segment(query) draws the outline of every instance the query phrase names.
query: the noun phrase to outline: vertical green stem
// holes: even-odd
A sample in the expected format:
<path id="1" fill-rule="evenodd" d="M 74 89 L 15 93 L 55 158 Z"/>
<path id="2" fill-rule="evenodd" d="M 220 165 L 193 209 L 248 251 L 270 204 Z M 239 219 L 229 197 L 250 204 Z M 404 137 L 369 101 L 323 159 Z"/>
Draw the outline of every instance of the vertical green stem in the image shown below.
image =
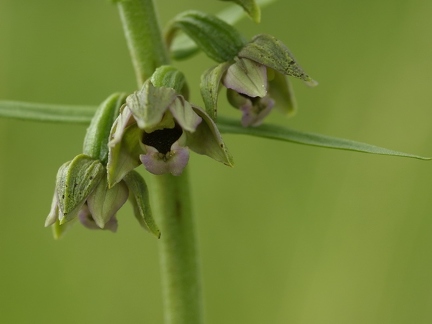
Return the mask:
<path id="1" fill-rule="evenodd" d="M 118 0 L 118 7 L 127 43 L 132 60 L 137 80 L 139 87 L 143 84 L 145 80 L 151 76 L 156 68 L 169 62 L 169 59 L 165 48 L 153 2 L 152 0 Z"/>
<path id="2" fill-rule="evenodd" d="M 154 214 L 160 216 L 157 220 L 162 233 L 160 249 L 162 276 L 165 317 L 165 324 L 194 324 L 203 323 L 200 278 L 192 209 L 187 173 L 186 169 L 179 178 L 171 175 L 155 176 L 151 193 L 154 210 Z"/>
<path id="3" fill-rule="evenodd" d="M 161 271 L 163 290 L 164 314 L 166 324 L 203 324 L 201 281 L 197 253 L 196 241 L 187 170 L 182 173 L 178 178 L 170 175 L 153 176 L 151 190 L 152 206 L 156 220 L 161 231 L 160 247 Z M 118 6 L 139 87 L 151 75 L 157 67 L 169 62 L 152 0 L 119 0 Z"/>

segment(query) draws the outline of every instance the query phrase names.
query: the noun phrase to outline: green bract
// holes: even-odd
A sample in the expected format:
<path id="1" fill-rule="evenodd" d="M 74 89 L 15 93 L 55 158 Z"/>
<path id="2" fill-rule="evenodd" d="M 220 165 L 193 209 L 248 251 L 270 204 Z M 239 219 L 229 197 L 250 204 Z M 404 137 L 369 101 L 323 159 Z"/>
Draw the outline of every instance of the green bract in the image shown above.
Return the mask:
<path id="1" fill-rule="evenodd" d="M 248 15 L 257 23 L 259 23 L 261 18 L 261 13 L 260 8 L 256 2 L 255 0 L 219 0 L 222 1 L 228 1 L 233 2 L 243 7 L 243 8 Z"/>
<path id="2" fill-rule="evenodd" d="M 134 210 L 134 214 L 141 226 L 159 238 L 161 234 L 158 228 L 153 219 L 149 201 L 149 196 L 147 186 L 143 178 L 135 171 L 131 171 L 123 179 L 129 189 L 129 199 L 132 204 Z"/>
<path id="3" fill-rule="evenodd" d="M 217 62 L 222 62 L 232 60 L 246 43 L 240 33 L 233 27 L 215 16 L 196 11 L 187 11 L 175 17 L 168 26 L 165 37 L 169 48 L 177 31 L 180 30 L 187 34 L 198 46 L 204 53 Z"/>
<path id="4" fill-rule="evenodd" d="M 118 115 L 121 107 L 124 103 L 126 99 L 126 94 L 120 93 L 116 93 L 107 98 L 99 107 L 94 116 L 90 125 L 87 130 L 83 146 L 83 153 L 91 157 L 99 160 L 106 165 L 108 156 L 108 141 L 110 130 L 114 121 Z"/>

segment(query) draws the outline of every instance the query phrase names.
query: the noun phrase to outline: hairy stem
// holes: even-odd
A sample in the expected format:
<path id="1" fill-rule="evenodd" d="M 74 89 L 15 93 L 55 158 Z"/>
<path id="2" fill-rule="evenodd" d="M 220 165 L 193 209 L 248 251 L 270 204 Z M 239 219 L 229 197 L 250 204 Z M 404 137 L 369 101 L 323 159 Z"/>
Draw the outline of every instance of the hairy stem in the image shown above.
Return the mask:
<path id="1" fill-rule="evenodd" d="M 194 225 L 187 173 L 186 169 L 179 178 L 171 175 L 155 176 L 152 189 L 152 205 L 155 215 L 159 216 L 157 220 L 162 233 L 160 245 L 163 291 L 165 314 L 165 322 L 171 324 L 197 324 L 203 322 L 200 278 L 194 229 Z"/>
<path id="2" fill-rule="evenodd" d="M 133 64 L 137 80 L 139 87 L 143 84 L 145 80 L 151 76 L 156 68 L 169 62 L 168 54 L 165 48 L 156 14 L 154 5 L 152 0 L 129 0 L 118 2 L 118 7 L 127 43 Z"/>
<path id="3" fill-rule="evenodd" d="M 161 232 L 160 247 L 161 271 L 163 290 L 164 316 L 166 324 L 203 324 L 202 298 L 199 269 L 188 178 L 186 169 L 181 176 L 175 177 L 170 175 L 152 176 L 151 199 L 155 217 Z M 169 62 L 152 0 L 127 0 L 118 2 L 119 10 L 139 87 L 149 78 L 157 67 Z"/>

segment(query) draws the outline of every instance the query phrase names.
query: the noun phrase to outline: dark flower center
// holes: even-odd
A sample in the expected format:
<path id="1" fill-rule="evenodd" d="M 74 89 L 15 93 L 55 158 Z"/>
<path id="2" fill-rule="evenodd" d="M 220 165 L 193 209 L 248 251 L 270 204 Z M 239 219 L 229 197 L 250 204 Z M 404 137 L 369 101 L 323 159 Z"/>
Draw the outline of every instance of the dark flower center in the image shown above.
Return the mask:
<path id="1" fill-rule="evenodd" d="M 159 130 L 154 131 L 150 133 L 144 132 L 142 139 L 142 143 L 146 145 L 151 146 L 157 149 L 161 154 L 166 154 L 170 151 L 172 144 L 178 140 L 182 134 L 182 128 L 176 124 L 174 128 L 167 128 Z"/>

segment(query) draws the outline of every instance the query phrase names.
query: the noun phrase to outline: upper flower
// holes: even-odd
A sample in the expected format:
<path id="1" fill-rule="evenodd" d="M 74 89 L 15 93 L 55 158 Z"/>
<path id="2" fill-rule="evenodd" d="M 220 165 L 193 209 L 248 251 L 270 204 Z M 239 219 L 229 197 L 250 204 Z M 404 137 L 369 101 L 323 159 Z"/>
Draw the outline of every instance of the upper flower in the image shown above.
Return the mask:
<path id="1" fill-rule="evenodd" d="M 296 105 L 292 89 L 287 76 L 291 76 L 302 79 L 309 87 L 318 84 L 304 72 L 286 46 L 274 37 L 263 34 L 255 36 L 250 42 L 246 42 L 234 27 L 214 16 L 195 11 L 188 11 L 179 15 L 171 22 L 166 35 L 168 46 L 170 46 L 177 30 L 181 29 L 211 58 L 221 64 L 206 71 L 201 77 L 201 92 L 207 112 L 214 120 L 216 117 L 218 96 L 220 85 L 223 84 L 227 89 L 227 97 L 232 106 L 241 110 L 243 114 L 242 119 L 243 126 L 258 126 L 274 107 L 287 114 L 295 112 Z M 175 52 L 179 58 L 183 58 L 193 53 L 193 51 L 184 50 Z"/>
<path id="2" fill-rule="evenodd" d="M 110 149 L 108 163 L 108 180 L 110 185 L 114 185 L 128 172 L 141 164 L 150 172 L 158 175 L 168 173 L 175 175 L 180 175 L 187 164 L 189 157 L 189 148 L 197 153 L 207 155 L 227 165 L 232 165 L 232 160 L 214 122 L 202 109 L 189 103 L 184 96 L 186 87 L 182 73 L 169 66 L 164 66 L 157 69 L 151 78 L 144 83 L 142 89 L 128 96 L 120 114 L 112 127 L 109 145 Z"/>
<path id="3" fill-rule="evenodd" d="M 232 61 L 225 62 L 208 70 L 202 75 L 201 84 L 201 93 L 206 104 L 207 110 L 216 111 L 218 91 L 221 83 L 227 88 L 227 99 L 233 107 L 240 109 L 243 115 L 241 121 L 243 126 L 259 126 L 274 107 L 289 115 L 296 111 L 296 104 L 292 88 L 287 75 L 302 79 L 308 86 L 314 86 L 318 83 L 310 78 L 297 63 L 285 45 L 272 36 L 262 34 L 255 37 L 240 50 Z"/>

